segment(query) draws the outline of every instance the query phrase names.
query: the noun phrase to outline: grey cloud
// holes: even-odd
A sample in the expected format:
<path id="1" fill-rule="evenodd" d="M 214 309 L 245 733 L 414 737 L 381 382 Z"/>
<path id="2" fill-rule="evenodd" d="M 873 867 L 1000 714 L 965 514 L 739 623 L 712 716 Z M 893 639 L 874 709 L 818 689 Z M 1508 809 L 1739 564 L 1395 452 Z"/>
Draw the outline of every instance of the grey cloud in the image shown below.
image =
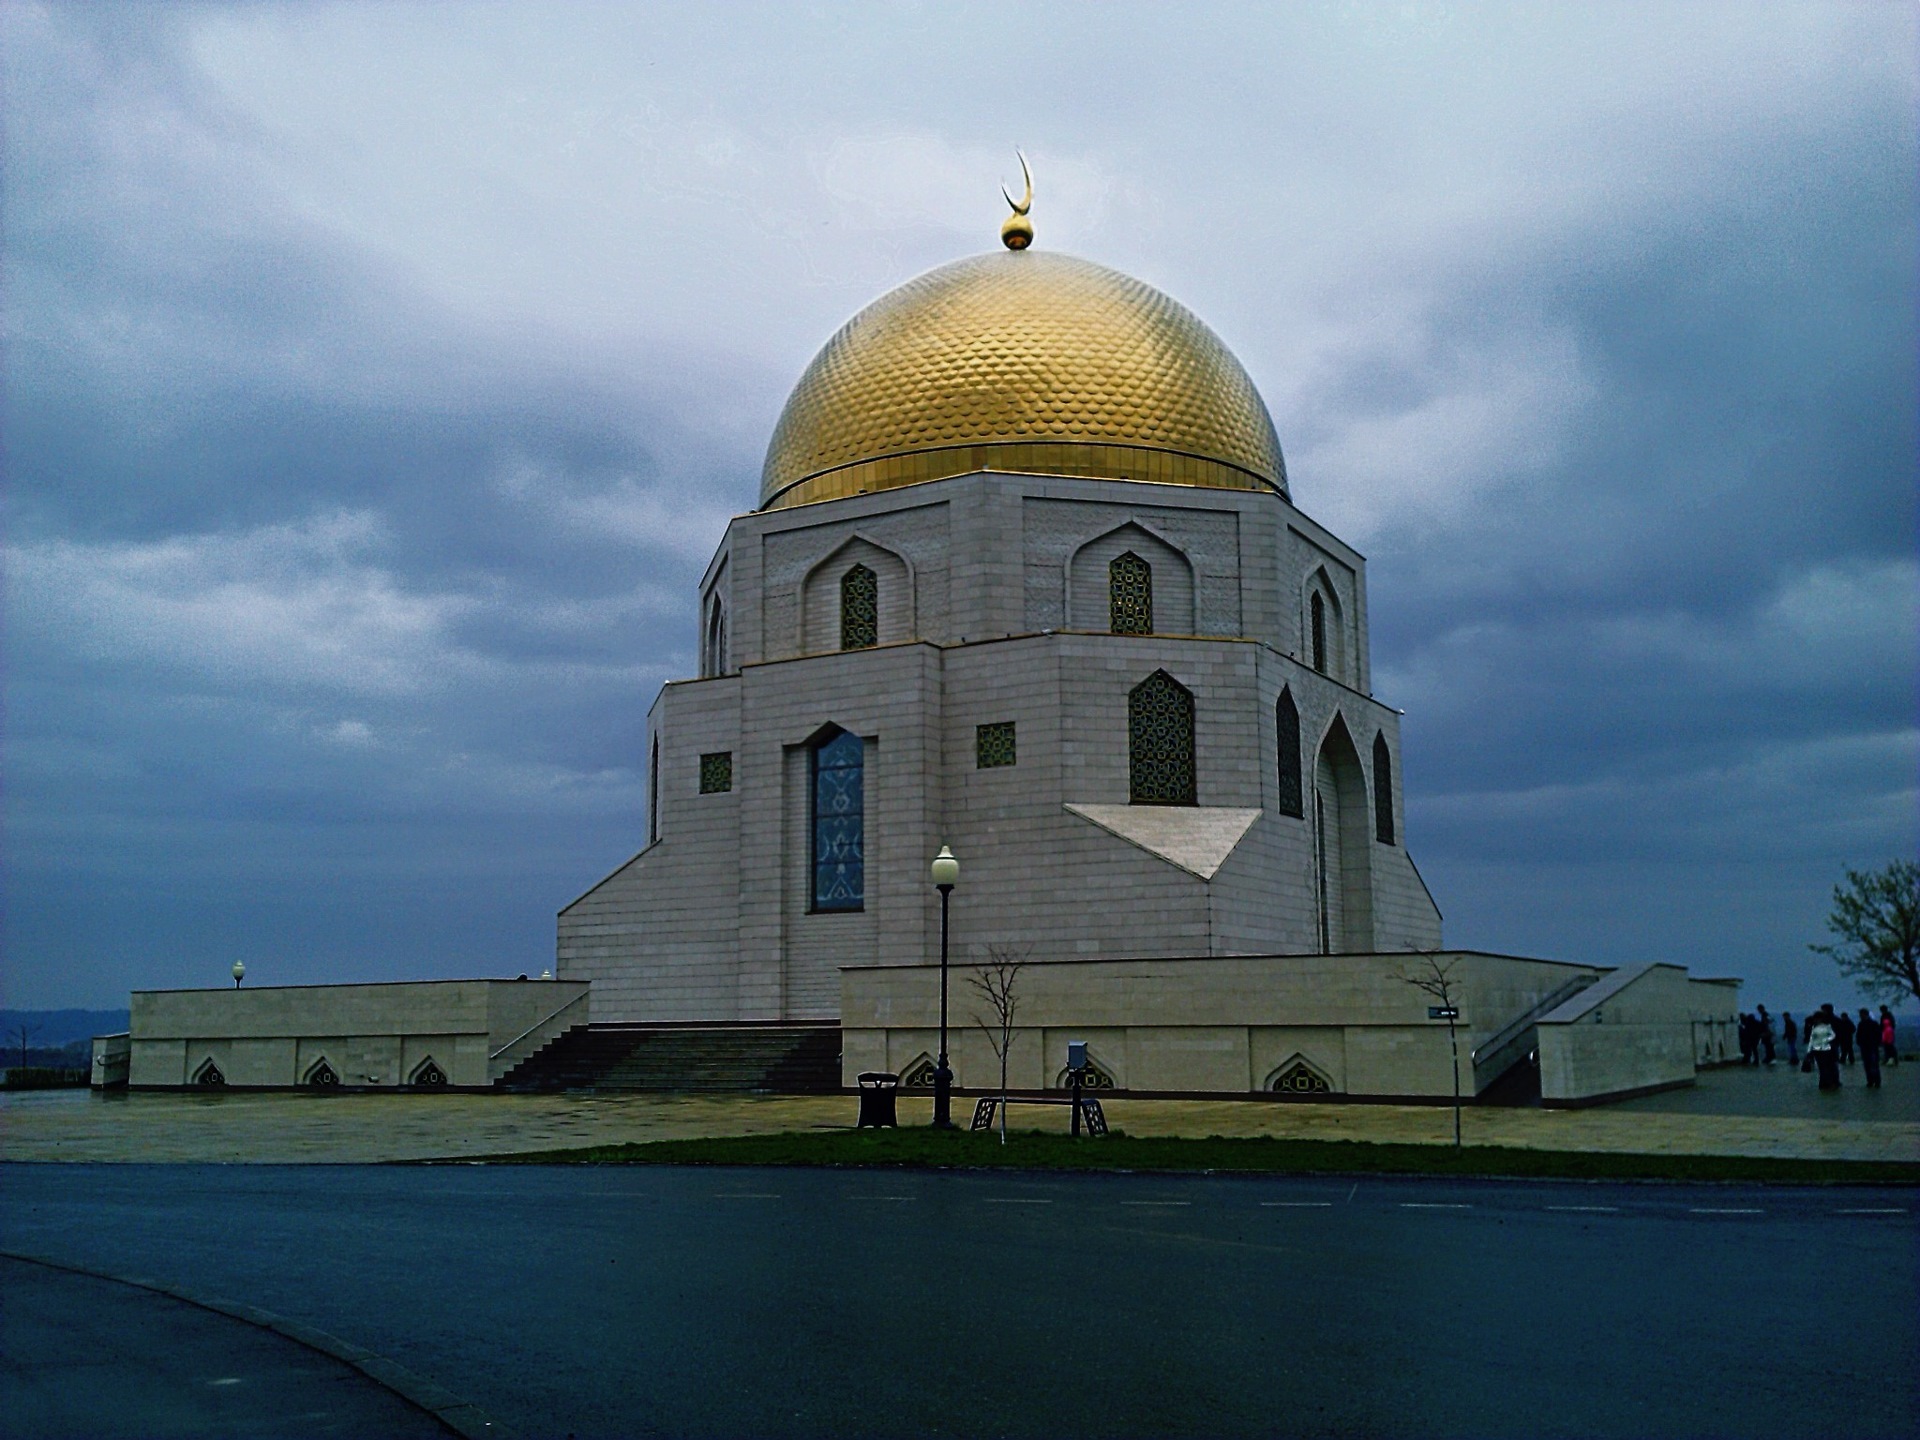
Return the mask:
<path id="1" fill-rule="evenodd" d="M 241 950 L 284 979 L 536 970 L 551 950 L 551 913 L 638 842 L 644 710 L 660 681 L 692 668 L 692 585 L 728 514 L 751 505 L 764 435 L 811 349 L 862 302 L 919 269 L 988 244 L 1016 140 L 1038 161 L 1042 238 L 1159 282 L 1221 330 L 1267 391 L 1304 506 L 1370 551 L 1379 692 L 1405 708 L 1410 838 L 1458 942 L 1611 959 L 1666 953 L 1805 995 L 1796 961 L 1838 868 L 1914 848 L 1914 67 L 1906 12 L 1851 6 L 1634 12 L 1395 6 L 1252 11 L 739 9 L 343 6 L 13 8 L 7 17 L 10 994 L 16 1002 L 117 1004 L 126 987 L 203 979 Z"/>

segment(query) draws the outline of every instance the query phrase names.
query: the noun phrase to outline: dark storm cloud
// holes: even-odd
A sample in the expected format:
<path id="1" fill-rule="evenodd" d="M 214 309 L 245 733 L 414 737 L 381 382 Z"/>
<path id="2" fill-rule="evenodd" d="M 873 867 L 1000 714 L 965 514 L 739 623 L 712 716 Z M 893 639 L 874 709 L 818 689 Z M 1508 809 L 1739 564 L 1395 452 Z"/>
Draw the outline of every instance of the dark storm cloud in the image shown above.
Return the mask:
<path id="1" fill-rule="evenodd" d="M 641 829 L 643 713 L 660 681 L 692 669 L 692 587 L 729 513 L 747 507 L 781 392 L 833 325 L 892 282 L 988 242 L 1012 138 L 1040 161 L 1043 240 L 1144 275 L 1196 308 L 1244 357 L 1274 409 L 1303 507 L 1370 552 L 1377 691 L 1405 708 L 1410 840 L 1459 943 L 1607 960 L 1666 955 L 1787 987 L 1836 869 L 1914 848 L 1914 77 L 1906 12 L 1856 7 L 1653 12 L 1336 6 L 1271 14 L 1021 9 L 1022 64 L 1005 57 L 1010 12 L 750 10 L 745 21 L 623 7 L 16 7 L 8 13 L 9 1003 L 115 1003 L 128 986 L 206 981 L 240 952 L 280 979 L 534 971 L 551 958 L 551 912 L 632 850 Z M 1160 84 L 1118 84 L 1151 54 Z"/>

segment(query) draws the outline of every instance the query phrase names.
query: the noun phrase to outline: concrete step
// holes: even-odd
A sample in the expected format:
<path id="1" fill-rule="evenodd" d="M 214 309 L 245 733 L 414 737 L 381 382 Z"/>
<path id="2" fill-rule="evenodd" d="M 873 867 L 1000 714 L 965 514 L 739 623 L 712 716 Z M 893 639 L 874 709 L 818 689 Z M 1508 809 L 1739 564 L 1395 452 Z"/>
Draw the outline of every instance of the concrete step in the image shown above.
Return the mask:
<path id="1" fill-rule="evenodd" d="M 501 1077 L 500 1088 L 517 1090 L 676 1091 L 796 1093 L 834 1093 L 840 1089 L 840 1040 L 837 1025 L 743 1025 L 705 1027 L 587 1026 L 571 1030 Z"/>

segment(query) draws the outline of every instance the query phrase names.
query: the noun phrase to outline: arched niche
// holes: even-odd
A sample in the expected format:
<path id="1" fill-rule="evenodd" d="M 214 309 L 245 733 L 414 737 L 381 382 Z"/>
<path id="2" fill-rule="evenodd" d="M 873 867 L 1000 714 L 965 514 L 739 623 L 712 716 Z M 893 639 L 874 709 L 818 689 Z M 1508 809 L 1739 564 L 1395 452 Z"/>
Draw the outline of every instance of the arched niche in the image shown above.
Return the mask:
<path id="1" fill-rule="evenodd" d="M 1374 947 L 1371 889 L 1371 817 L 1366 779 L 1359 754 L 1343 717 L 1337 713 L 1318 748 L 1308 802 L 1313 830 L 1315 893 L 1322 953 L 1370 952 Z"/>
<path id="2" fill-rule="evenodd" d="M 812 654 L 842 650 L 843 586 L 849 572 L 860 566 L 873 573 L 877 585 L 876 644 L 885 645 L 912 639 L 917 633 L 914 605 L 914 574 L 907 558 L 863 535 L 854 535 L 809 569 L 801 585 L 803 651 Z"/>
<path id="3" fill-rule="evenodd" d="M 1348 642 L 1346 613 L 1339 592 L 1325 566 L 1318 566 L 1307 578 L 1301 593 L 1301 657 L 1315 670 L 1345 684 L 1353 684 Z"/>
<path id="4" fill-rule="evenodd" d="M 1336 1088 L 1330 1075 L 1322 1068 L 1297 1051 L 1271 1070 L 1260 1088 L 1268 1092 L 1303 1098 L 1336 1093 Z"/>
<path id="5" fill-rule="evenodd" d="M 1067 592 L 1064 609 L 1070 629 L 1110 633 L 1113 627 L 1110 585 L 1113 563 L 1124 554 L 1131 554 L 1150 567 L 1153 602 L 1152 633 L 1185 635 L 1197 633 L 1194 568 L 1183 550 L 1137 521 L 1129 521 L 1086 542 L 1073 553 L 1066 568 Z"/>

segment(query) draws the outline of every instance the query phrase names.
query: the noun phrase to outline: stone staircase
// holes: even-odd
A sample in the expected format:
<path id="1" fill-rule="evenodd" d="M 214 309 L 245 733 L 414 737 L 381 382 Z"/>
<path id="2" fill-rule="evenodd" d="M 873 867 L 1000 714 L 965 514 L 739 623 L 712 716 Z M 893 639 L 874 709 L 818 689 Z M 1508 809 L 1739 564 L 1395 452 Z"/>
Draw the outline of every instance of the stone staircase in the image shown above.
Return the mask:
<path id="1" fill-rule="evenodd" d="M 501 1077 L 498 1088 L 522 1091 L 554 1090 L 692 1092 L 835 1093 L 841 1090 L 840 1033 L 836 1025 L 767 1023 L 708 1026 L 664 1025 L 584 1025 L 567 1031 Z"/>

